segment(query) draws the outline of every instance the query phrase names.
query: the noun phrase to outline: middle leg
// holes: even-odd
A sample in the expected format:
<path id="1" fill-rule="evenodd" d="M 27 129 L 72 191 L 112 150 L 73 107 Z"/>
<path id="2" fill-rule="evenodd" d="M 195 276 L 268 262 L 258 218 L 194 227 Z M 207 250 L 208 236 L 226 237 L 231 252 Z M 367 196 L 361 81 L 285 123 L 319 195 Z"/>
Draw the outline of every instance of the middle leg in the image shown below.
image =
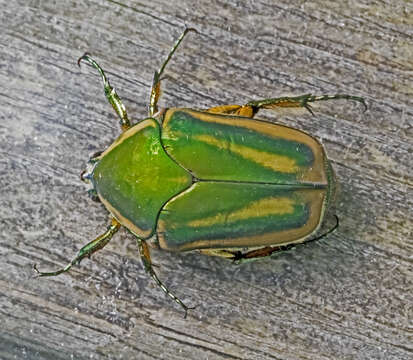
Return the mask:
<path id="1" fill-rule="evenodd" d="M 138 246 L 141 259 L 145 269 L 150 275 L 157 284 L 168 296 L 182 307 L 185 311 L 184 318 L 186 318 L 188 310 L 195 308 L 193 307 L 189 307 L 186 305 L 166 287 L 158 277 L 154 270 L 153 271 L 153 266 L 150 255 L 149 248 L 145 240 L 137 239 Z"/>

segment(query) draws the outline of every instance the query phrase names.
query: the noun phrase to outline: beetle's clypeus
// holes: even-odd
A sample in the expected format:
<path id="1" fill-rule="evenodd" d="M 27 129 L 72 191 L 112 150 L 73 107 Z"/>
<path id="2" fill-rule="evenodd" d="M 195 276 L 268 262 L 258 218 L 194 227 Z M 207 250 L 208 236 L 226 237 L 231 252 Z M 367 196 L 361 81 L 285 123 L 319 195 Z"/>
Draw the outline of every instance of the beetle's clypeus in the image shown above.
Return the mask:
<path id="1" fill-rule="evenodd" d="M 98 70 L 103 80 L 105 95 L 119 117 L 123 133 L 104 151 L 89 160 L 90 169 L 82 174 L 81 179 L 92 184 L 92 192 L 105 206 L 111 214 L 111 224 L 105 232 L 80 250 L 78 254 L 66 267 L 54 272 L 40 272 L 35 268 L 40 276 L 53 276 L 68 271 L 72 266 L 105 246 L 122 225 L 136 236 L 139 252 L 145 268 L 165 293 L 184 308 L 186 314 L 189 307 L 167 289 L 158 278 L 151 264 L 148 242 L 168 251 L 189 251 L 198 250 L 205 254 L 241 261 L 267 256 L 277 251 L 319 238 L 314 236 L 323 221 L 326 211 L 333 201 L 336 187 L 334 173 L 323 147 L 318 140 L 299 130 L 252 118 L 261 109 L 276 109 L 282 107 L 303 107 L 311 111 L 309 103 L 335 99 L 351 99 L 366 104 L 361 97 L 340 94 L 317 96 L 280 97 L 248 102 L 244 105 L 223 105 L 204 110 L 172 108 L 158 112 L 161 77 L 165 67 L 186 34 L 193 29 L 187 28 L 178 39 L 160 69 L 155 73 L 150 96 L 149 117 L 131 126 L 124 106 L 99 65 L 86 53 L 78 60 L 87 62 Z"/>

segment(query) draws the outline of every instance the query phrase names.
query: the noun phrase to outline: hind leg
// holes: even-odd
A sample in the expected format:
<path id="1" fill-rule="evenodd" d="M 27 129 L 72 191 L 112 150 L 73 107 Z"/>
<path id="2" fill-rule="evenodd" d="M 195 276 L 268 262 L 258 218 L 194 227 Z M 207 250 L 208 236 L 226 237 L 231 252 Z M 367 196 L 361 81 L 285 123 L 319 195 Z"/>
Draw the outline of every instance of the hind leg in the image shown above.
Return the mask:
<path id="1" fill-rule="evenodd" d="M 329 95 L 314 96 L 310 94 L 294 97 L 282 97 L 265 99 L 249 102 L 244 105 L 223 105 L 207 109 L 206 111 L 212 113 L 228 114 L 244 116 L 251 118 L 261 109 L 273 109 L 290 107 L 291 108 L 304 108 L 314 115 L 314 114 L 309 103 L 320 101 L 343 99 L 357 101 L 363 104 L 366 110 L 367 106 L 365 100 L 361 97 L 343 94 Z"/>

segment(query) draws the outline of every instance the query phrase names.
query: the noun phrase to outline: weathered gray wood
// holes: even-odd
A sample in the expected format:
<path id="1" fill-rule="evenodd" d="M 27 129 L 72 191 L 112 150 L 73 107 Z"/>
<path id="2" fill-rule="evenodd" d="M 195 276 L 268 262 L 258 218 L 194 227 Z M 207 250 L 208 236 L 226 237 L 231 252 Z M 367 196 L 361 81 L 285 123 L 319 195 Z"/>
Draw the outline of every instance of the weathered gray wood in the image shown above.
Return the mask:
<path id="1" fill-rule="evenodd" d="M 412 258 L 413 160 L 413 3 L 408 1 L 247 1 L 90 1 L 13 1 L 1 1 L 0 44 L 0 144 L 0 254 L 0 359 L 162 359 L 407 359 L 413 357 L 413 277 Z M 152 76 L 185 24 L 197 28 L 201 35 L 191 34 L 167 69 L 162 105 L 207 107 L 287 94 L 330 94 L 342 92 L 366 97 L 370 109 L 364 113 L 358 104 L 340 101 L 317 105 L 315 118 L 303 111 L 275 113 L 265 112 L 259 116 L 299 127 L 323 139 L 341 183 L 341 198 L 337 205 L 342 227 L 324 241 L 238 268 L 219 259 L 193 254 L 152 253 L 160 276 L 186 303 L 199 305 L 184 321 L 182 311 L 167 299 L 142 270 L 133 236 L 122 230 L 106 249 L 68 274 L 48 279 L 33 279 L 33 263 L 46 270 L 65 265 L 82 245 L 103 231 L 107 223 L 107 211 L 87 198 L 79 176 L 90 154 L 106 147 L 119 132 L 118 123 L 103 95 L 100 79 L 89 66 L 76 67 L 76 59 L 89 50 L 105 69 L 134 120 L 144 118 Z"/>

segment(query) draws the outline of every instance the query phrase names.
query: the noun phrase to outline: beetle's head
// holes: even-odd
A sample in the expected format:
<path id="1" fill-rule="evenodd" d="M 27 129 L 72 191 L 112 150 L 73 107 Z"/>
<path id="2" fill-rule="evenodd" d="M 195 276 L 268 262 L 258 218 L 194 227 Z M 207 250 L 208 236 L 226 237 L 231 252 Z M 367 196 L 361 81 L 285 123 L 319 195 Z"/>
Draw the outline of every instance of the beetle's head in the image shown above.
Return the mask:
<path id="1" fill-rule="evenodd" d="M 100 156 L 102 152 L 98 152 L 94 154 L 93 154 L 88 161 L 86 167 L 86 169 L 81 172 L 80 177 L 81 180 L 88 185 L 88 189 L 87 191 L 90 198 L 95 201 L 99 201 L 98 195 L 96 190 L 92 181 L 93 172 L 95 167 L 99 161 L 99 156 Z"/>

